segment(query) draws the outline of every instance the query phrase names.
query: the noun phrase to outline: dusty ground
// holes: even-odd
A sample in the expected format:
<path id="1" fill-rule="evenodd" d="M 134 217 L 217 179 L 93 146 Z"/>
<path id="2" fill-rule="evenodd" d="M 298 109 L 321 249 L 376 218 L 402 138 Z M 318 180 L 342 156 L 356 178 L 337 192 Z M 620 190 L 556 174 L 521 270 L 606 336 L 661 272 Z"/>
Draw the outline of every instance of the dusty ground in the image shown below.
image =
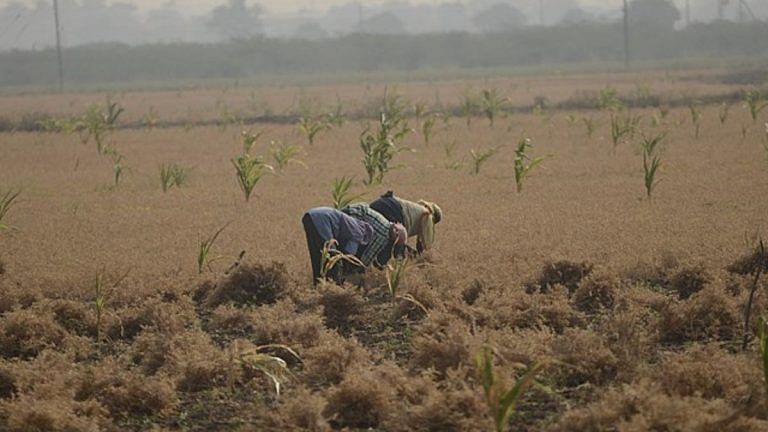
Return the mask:
<path id="1" fill-rule="evenodd" d="M 57 431 L 66 427 L 199 429 L 215 425 L 267 427 L 457 430 L 489 427 L 471 358 L 484 341 L 500 348 L 499 367 L 509 375 L 512 363 L 552 357 L 576 367 L 552 368 L 542 376 L 558 396 L 534 391 L 515 425 L 534 430 L 641 430 L 651 424 L 687 424 L 686 430 L 704 430 L 718 424 L 754 431 L 766 426 L 765 411 L 752 406 L 765 398 L 756 351 L 734 353 L 749 278 L 729 275 L 723 268 L 751 250 L 755 235 L 768 229 L 768 170 L 765 117 L 755 124 L 744 106 L 735 103 L 725 124 L 718 119 L 719 106 L 704 106 L 700 138 L 695 139 L 688 108 L 673 109 L 658 125 L 651 124 L 659 109 L 640 109 L 642 134 L 664 134 L 660 182 L 650 203 L 644 193 L 640 136 L 612 148 L 607 112 L 594 111 L 517 114 L 498 120 L 493 129 L 479 116 L 469 129 L 460 117 L 439 124 L 428 147 L 416 132 L 403 144 L 414 150 L 396 156 L 402 167 L 388 173 L 383 184 L 365 189 L 358 138 L 365 124 L 353 121 L 323 134 L 309 147 L 295 125 L 251 125 L 265 132 L 253 152 L 266 155 L 271 140 L 303 145 L 302 162 L 259 182 L 251 202 L 245 203 L 230 161 L 241 149 L 239 126 L 117 130 L 109 136 L 127 168 L 119 187 L 112 189 L 113 163 L 74 135 L 38 133 L 0 134 L 0 189 L 21 188 L 21 198 L 4 219 L 13 229 L 0 232 L 0 256 L 5 273 L 0 275 L 0 347 L 0 425 L 19 431 L 38 420 L 18 406 L 32 399 Z M 406 288 L 431 311 L 428 319 L 415 310 L 401 317 L 404 305 L 391 305 L 382 292 L 383 275 L 371 275 L 367 294 L 352 287 L 314 291 L 309 285 L 309 265 L 300 219 L 306 208 L 329 204 L 332 179 L 353 175 L 367 200 L 389 189 L 410 199 L 424 198 L 440 203 L 446 215 L 438 227 L 438 245 L 428 261 L 410 270 Z M 655 72 L 640 76 L 556 76 L 475 82 L 406 83 L 396 87 L 410 101 L 440 98 L 454 105 L 466 89 L 494 85 L 522 105 L 541 93 L 554 102 L 610 84 L 628 93 L 646 83 L 655 93 L 704 94 L 734 91 L 733 87 Z M 275 401 L 269 387 L 217 370 L 199 378 L 202 389 L 184 387 L 190 379 L 189 365 L 178 359 L 187 345 L 224 365 L 234 337 L 293 346 L 304 361 L 285 385 L 288 397 Z M 125 121 L 139 118 L 154 106 L 161 119 L 201 120 L 218 117 L 217 99 L 236 110 L 247 110 L 251 91 L 232 89 L 119 94 L 114 98 L 126 107 Z M 277 306 L 200 304 L 204 280 L 223 282 L 223 271 L 243 249 L 248 264 L 284 263 Z M 70 384 L 33 378 L 36 368 L 52 367 L 80 384 L 86 371 L 108 372 L 113 362 L 125 377 L 139 377 L 166 399 L 147 409 L 126 408 L 138 395 L 114 396 L 121 383 L 71 395 Z M 525 295 L 525 283 L 539 278 L 543 265 L 562 260 L 595 266 L 588 286 L 609 290 L 610 301 L 600 303 L 587 287 L 574 297 L 559 288 Z M 363 105 L 383 93 L 383 85 L 259 90 L 257 97 L 278 112 L 296 106 L 300 93 L 332 105 L 337 95 L 350 107 Z M 2 113 L 47 112 L 57 115 L 78 114 L 86 101 L 102 101 L 102 93 L 0 96 Z M 99 271 L 112 280 L 128 272 L 110 298 L 106 328 L 139 313 L 136 339 L 112 333 L 96 348 L 92 282 Z M 550 157 L 526 180 L 522 194 L 515 193 L 512 149 L 522 136 L 533 139 L 532 155 Z M 162 193 L 158 169 L 164 162 L 193 167 L 188 186 Z M 196 275 L 197 241 L 228 223 L 214 247 L 214 272 Z M 86 330 L 77 332 L 57 318 L 43 326 L 22 324 L 36 316 L 60 316 L 56 303 L 71 299 Z M 689 299 L 677 299 L 687 271 L 703 275 L 705 289 Z M 355 304 L 351 321 L 340 326 L 330 312 L 339 296 L 349 296 Z M 345 363 L 339 378 L 319 379 L 312 363 Z M 494 148 L 499 150 L 472 176 L 470 150 Z M 177 348 L 161 350 L 149 340 L 154 336 L 179 341 Z M 324 347 L 358 356 L 347 361 L 317 353 Z M 159 350 L 159 367 L 149 372 L 141 357 Z M 238 324 L 209 324 L 216 317 L 240 314 Z M 168 307 L 157 306 L 157 292 L 175 293 Z M 598 129 L 588 138 L 581 118 L 593 117 Z M 460 414 L 467 423 L 437 408 L 441 404 Z M 354 418 L 355 410 L 373 412 L 373 418 Z M 293 407 L 291 400 L 312 400 L 305 408 Z M 757 309 L 763 313 L 765 292 L 760 291 Z M 19 335 L 17 323 L 37 330 Z M 61 345 L 48 333 L 68 335 Z M 292 330 L 258 330 L 282 325 Z M 444 148 L 456 143 L 451 157 Z M 235 380 L 225 385 L 215 376 Z M 3 382 L 13 389 L 3 396 Z"/>

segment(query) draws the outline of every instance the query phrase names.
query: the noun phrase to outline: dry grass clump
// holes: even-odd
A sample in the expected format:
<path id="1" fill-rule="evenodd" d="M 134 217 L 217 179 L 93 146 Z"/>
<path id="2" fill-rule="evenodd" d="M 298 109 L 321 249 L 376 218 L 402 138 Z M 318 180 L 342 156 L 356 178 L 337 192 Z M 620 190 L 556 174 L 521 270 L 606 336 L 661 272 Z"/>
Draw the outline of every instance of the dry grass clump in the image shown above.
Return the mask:
<path id="1" fill-rule="evenodd" d="M 461 295 L 462 300 L 468 305 L 474 305 L 476 302 L 485 291 L 484 284 L 479 279 L 475 279 L 469 286 L 462 290 Z"/>
<path id="2" fill-rule="evenodd" d="M 412 354 L 411 359 L 411 365 L 418 369 L 432 369 L 436 371 L 439 377 L 445 377 L 448 370 L 473 364 L 473 354 L 480 345 L 473 337 L 468 326 L 451 315 L 437 312 L 424 321 L 411 341 Z"/>
<path id="3" fill-rule="evenodd" d="M 698 432 L 721 431 L 757 432 L 767 430 L 768 422 L 753 418 L 741 416 L 727 403 L 721 399 L 709 400 L 696 396 L 683 397 L 667 395 L 661 388 L 660 384 L 644 380 L 636 383 L 624 385 L 620 388 L 610 390 L 599 400 L 584 407 L 566 412 L 555 426 L 551 427 L 551 431 L 570 432 L 616 430 L 634 432 L 653 430 L 660 431 L 687 431 Z"/>
<path id="4" fill-rule="evenodd" d="M 537 328 L 513 330 L 508 329 L 487 331 L 482 334 L 483 339 L 490 345 L 494 347 L 496 352 L 504 359 L 511 364 L 533 364 L 541 359 L 553 357 L 552 351 L 557 335 L 548 327 Z"/>
<path id="5" fill-rule="evenodd" d="M 325 328 L 322 317 L 319 312 L 306 310 L 301 313 L 291 299 L 283 299 L 272 305 L 257 307 L 247 307 L 241 308 L 228 305 L 223 305 L 216 308 L 211 315 L 210 320 L 205 326 L 205 330 L 210 332 L 218 338 L 232 339 L 239 337 L 246 337 L 257 345 L 276 344 L 283 344 L 295 347 L 311 347 L 317 343 L 321 333 Z"/>
<path id="6" fill-rule="evenodd" d="M 304 387 L 285 393 L 284 401 L 280 406 L 276 418 L 277 428 L 284 430 L 299 430 L 313 432 L 326 432 L 332 430 L 328 422 L 322 415 L 326 405 L 325 399 L 319 393 L 315 393 Z"/>
<path id="7" fill-rule="evenodd" d="M 0 367 L 0 399 L 7 399 L 12 397 L 17 394 L 18 390 L 15 376 L 14 376 L 10 370 L 4 367 Z"/>
<path id="8" fill-rule="evenodd" d="M 619 276 L 622 280 L 627 280 L 631 282 L 641 283 L 652 286 L 659 286 L 663 287 L 669 284 L 670 273 L 679 266 L 678 260 L 674 255 L 667 253 L 663 253 L 659 258 L 650 262 L 644 260 L 638 261 L 635 265 L 628 268 L 621 272 Z"/>
<path id="9" fill-rule="evenodd" d="M 281 263 L 274 262 L 269 265 L 257 264 L 242 265 L 232 272 L 228 277 L 211 288 L 210 284 L 202 284 L 195 297 L 202 299 L 202 303 L 205 307 L 212 308 L 225 303 L 229 303 L 237 305 L 261 305 L 274 303 L 288 293 L 289 283 L 285 266 Z"/>
<path id="10" fill-rule="evenodd" d="M 756 356 L 752 355 L 732 354 L 713 344 L 707 345 L 695 345 L 684 352 L 671 354 L 664 358 L 659 368 L 655 368 L 652 374 L 655 381 L 659 383 L 666 394 L 684 396 L 696 396 L 708 399 L 724 399 L 732 404 L 737 405 L 750 401 L 751 414 L 766 418 L 763 402 L 765 398 L 765 384 L 763 380 L 761 366 Z"/>
<path id="11" fill-rule="evenodd" d="M 615 278 L 603 275 L 598 277 L 593 274 L 586 277 L 573 292 L 572 301 L 577 310 L 588 313 L 594 313 L 612 308 L 618 294 L 619 281 Z"/>
<path id="12" fill-rule="evenodd" d="M 411 284 L 402 297 L 398 301 L 394 314 L 393 319 L 401 319 L 405 317 L 412 320 L 418 320 L 424 318 L 428 314 L 434 311 L 444 310 L 443 301 L 445 294 L 439 294 L 436 290 L 425 284 Z"/>
<path id="13" fill-rule="evenodd" d="M 224 351 L 215 346 L 209 335 L 199 330 L 192 330 L 186 332 L 170 335 L 153 331 L 142 333 L 136 338 L 131 347 L 129 354 L 131 361 L 139 366 L 143 373 L 149 375 L 161 375 L 171 377 L 176 383 L 176 389 L 183 392 L 197 392 L 225 385 L 229 377 L 231 366 Z"/>
<path id="14" fill-rule="evenodd" d="M 17 399 L 0 405 L 0 430 L 11 432 L 98 432 L 104 430 L 104 421 L 101 408 L 93 402 L 77 402 L 67 398 L 58 398 L 35 399 L 22 396 Z"/>
<path id="15" fill-rule="evenodd" d="M 363 308 L 365 307 L 365 302 L 360 293 L 348 287 L 340 287 L 333 284 L 324 284 L 322 287 L 323 291 L 319 301 L 320 304 L 323 308 L 323 314 L 326 326 L 330 328 L 339 330 L 342 334 L 346 334 L 356 319 L 362 315 Z"/>
<path id="16" fill-rule="evenodd" d="M 17 310 L 9 313 L 0 318 L 0 355 L 7 358 L 29 358 L 34 357 L 48 347 L 57 348 L 62 347 L 67 334 L 64 328 L 53 320 L 53 316 L 38 311 L 26 310 Z"/>
<path id="17" fill-rule="evenodd" d="M 371 355 L 360 343 L 353 339 L 347 339 L 334 333 L 324 335 L 317 345 L 302 352 L 303 368 L 301 375 L 305 382 L 312 386 L 326 386 L 340 383 L 348 370 L 356 366 L 361 366 L 369 363 Z"/>
<path id="18" fill-rule="evenodd" d="M 54 316 L 54 320 L 70 333 L 82 336 L 94 336 L 96 333 L 96 328 L 95 315 L 92 309 L 89 309 L 85 303 L 69 300 L 60 299 L 52 301 L 48 307 L 52 310 Z"/>
<path id="19" fill-rule="evenodd" d="M 396 393 L 389 383 L 383 381 L 375 371 L 370 369 L 356 369 L 349 372 L 341 383 L 330 390 L 327 400 L 327 404 L 323 413 L 335 429 L 347 428 L 358 429 L 378 428 L 382 423 L 393 415 L 394 404 Z"/>
<path id="20" fill-rule="evenodd" d="M 387 422 L 391 430 L 402 431 L 457 432 L 474 431 L 487 431 L 492 429 L 486 412 L 487 408 L 481 397 L 482 391 L 472 387 L 466 382 L 463 376 L 456 376 L 454 380 L 450 375 L 449 378 L 431 386 L 421 400 L 407 408 L 406 414 L 398 418 L 398 425 L 393 421 Z M 461 373 L 458 371 L 453 371 L 448 374 Z"/>
<path id="21" fill-rule="evenodd" d="M 745 275 L 754 274 L 761 267 L 763 272 L 768 271 L 768 254 L 762 255 L 759 249 L 757 249 L 737 259 L 726 267 L 727 271 L 734 274 Z"/>
<path id="22" fill-rule="evenodd" d="M 482 296 L 473 307 L 477 314 L 477 321 L 478 325 L 497 329 L 510 327 L 519 329 L 528 328 L 538 328 L 542 326 L 547 326 L 560 333 L 566 328 L 583 326 L 586 320 L 583 313 L 574 309 L 570 301 L 568 289 L 559 285 L 551 286 L 547 294 L 526 294 L 520 290 L 506 290 L 498 292 L 489 291 L 488 294 Z"/>
<path id="23" fill-rule="evenodd" d="M 578 263 L 564 260 L 553 262 L 547 262 L 543 267 L 540 275 L 536 281 L 528 284 L 526 288 L 527 292 L 532 293 L 538 290 L 543 293 L 547 293 L 554 285 L 561 285 L 566 287 L 569 293 L 573 293 L 577 288 L 582 279 L 590 274 L 593 269 L 593 265 L 586 262 Z"/>
<path id="24" fill-rule="evenodd" d="M 176 395 L 170 382 L 165 377 L 147 377 L 143 375 L 130 372 L 113 361 L 106 360 L 88 368 L 83 372 L 75 389 L 74 399 L 79 402 L 93 400 L 99 402 L 110 414 L 115 419 L 124 419 L 128 417 L 154 416 L 172 407 L 176 401 Z"/>
<path id="25" fill-rule="evenodd" d="M 553 353 L 556 359 L 562 362 L 564 366 L 558 368 L 554 373 L 557 383 L 567 387 L 575 387 L 579 385 L 588 383 L 600 386 L 607 384 L 615 378 L 618 372 L 619 363 L 617 358 L 607 346 L 602 337 L 593 330 L 567 329 L 563 334 L 556 338 L 552 347 Z"/>
<path id="26" fill-rule="evenodd" d="M 107 316 L 108 326 L 107 333 L 108 337 L 114 340 L 122 339 L 130 340 L 146 329 L 152 329 L 170 334 L 180 332 L 196 323 L 197 317 L 193 303 L 188 297 L 170 297 L 162 295 L 158 295 L 141 300 L 139 305 L 125 307 Z"/>
<path id="27" fill-rule="evenodd" d="M 601 336 L 606 345 L 617 359 L 617 369 L 616 380 L 620 382 L 628 382 L 635 378 L 636 373 L 646 362 L 650 361 L 654 351 L 655 335 L 651 334 L 652 325 L 656 319 L 656 313 L 649 308 L 627 299 L 622 299 L 611 313 L 603 317 L 597 325 L 596 330 Z"/>
<path id="28" fill-rule="evenodd" d="M 670 288 L 677 292 L 680 299 L 687 299 L 695 293 L 700 291 L 708 284 L 712 281 L 712 276 L 706 270 L 703 265 L 700 264 L 695 266 L 682 268 L 670 278 Z"/>
<path id="29" fill-rule="evenodd" d="M 690 341 L 699 341 L 716 340 L 725 341 L 733 339 L 739 334 L 741 326 L 741 307 L 737 299 L 729 295 L 722 287 L 711 285 L 693 295 L 690 299 L 682 301 L 672 300 L 661 310 L 657 325 L 657 329 L 661 342 L 678 344 Z"/>

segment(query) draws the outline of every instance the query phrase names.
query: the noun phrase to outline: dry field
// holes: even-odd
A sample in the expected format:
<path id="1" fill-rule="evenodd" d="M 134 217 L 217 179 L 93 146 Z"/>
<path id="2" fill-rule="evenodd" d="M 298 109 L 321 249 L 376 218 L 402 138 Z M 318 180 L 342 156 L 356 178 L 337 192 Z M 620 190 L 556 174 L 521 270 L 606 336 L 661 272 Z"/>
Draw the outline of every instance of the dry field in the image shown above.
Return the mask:
<path id="1" fill-rule="evenodd" d="M 284 112 L 302 105 L 328 109 L 340 99 L 349 113 L 375 103 L 384 85 L 294 88 L 241 88 L 115 93 L 110 98 L 125 107 L 124 122 L 139 121 L 152 106 L 161 121 L 182 121 L 186 127 L 118 128 L 107 139 L 121 155 L 124 170 L 119 186 L 113 188 L 113 161 L 73 134 L 34 132 L 0 133 L 0 191 L 22 189 L 20 197 L 1 222 L 11 227 L 0 232 L 0 430 L 388 430 L 494 430 L 475 359 L 485 344 L 496 349 L 495 372 L 508 383 L 521 374 L 520 366 L 554 359 L 519 403 L 510 430 L 616 430 L 767 431 L 766 390 L 756 340 L 742 353 L 743 311 L 753 278 L 726 269 L 754 250 L 756 237 L 768 227 L 768 108 L 755 123 L 742 102 L 733 102 L 726 120 L 720 123 L 720 105 L 701 105 L 701 135 L 696 139 L 688 107 L 673 107 L 665 117 L 654 107 L 631 109 L 642 120 L 635 137 L 613 145 L 607 110 L 553 110 L 504 116 L 493 127 L 479 114 L 469 128 L 462 117 L 439 120 L 429 145 L 417 131 L 402 144 L 414 151 L 400 153 L 382 185 L 364 187 L 359 135 L 370 120 L 355 120 L 322 133 L 310 147 L 295 124 L 196 126 L 196 122 L 218 119 L 224 106 L 238 113 Z M 355 190 L 369 200 L 390 188 L 405 198 L 435 200 L 444 209 L 436 250 L 408 268 L 402 292 L 421 303 L 389 298 L 383 271 L 368 272 L 363 289 L 350 285 L 312 287 L 301 217 L 306 208 L 330 204 L 333 179 L 347 175 L 357 178 Z M 524 77 L 466 82 L 403 83 L 396 87 L 406 101 L 455 106 L 466 89 L 496 88 L 515 105 L 529 105 L 537 95 L 555 103 L 612 86 L 627 95 L 643 86 L 661 97 L 713 95 L 736 91 L 741 87 L 716 83 L 713 72 Z M 231 159 L 242 151 L 241 130 L 263 131 L 252 152 L 267 157 L 271 140 L 302 146 L 301 162 L 260 180 L 249 203 L 238 188 Z M 104 93 L 0 95 L 0 114 L 14 117 L 35 111 L 74 117 L 88 102 L 104 102 Z M 642 136 L 662 135 L 660 182 L 649 202 L 643 183 L 643 159 L 639 144 Z M 513 167 L 516 143 L 529 136 L 534 156 L 549 156 L 516 193 Z M 185 186 L 162 192 L 159 171 L 164 162 L 192 168 Z M 198 241 L 227 225 L 213 246 L 211 271 L 197 274 Z M 758 316 L 768 310 L 768 295 L 760 281 L 749 331 L 754 334 Z M 474 176 L 470 149 L 498 149 Z M 244 249 L 243 265 L 226 276 L 225 271 Z M 267 372 L 278 375 L 282 384 L 279 398 Z M 587 137 L 584 117 L 594 119 L 595 133 Z M 286 360 L 288 372 L 274 364 L 274 356 Z"/>

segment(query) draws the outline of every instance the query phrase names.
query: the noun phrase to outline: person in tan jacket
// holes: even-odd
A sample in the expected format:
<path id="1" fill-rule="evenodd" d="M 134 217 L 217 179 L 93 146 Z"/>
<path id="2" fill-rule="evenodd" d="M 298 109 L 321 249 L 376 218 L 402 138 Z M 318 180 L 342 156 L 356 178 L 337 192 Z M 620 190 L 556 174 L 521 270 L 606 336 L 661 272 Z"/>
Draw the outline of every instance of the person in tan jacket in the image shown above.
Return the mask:
<path id="1" fill-rule="evenodd" d="M 435 242 L 435 225 L 442 220 L 442 210 L 437 204 L 422 200 L 415 202 L 403 199 L 394 195 L 393 191 L 389 191 L 370 204 L 370 207 L 380 213 L 391 222 L 404 225 L 409 237 L 417 237 L 416 250 L 419 254 L 432 248 Z"/>

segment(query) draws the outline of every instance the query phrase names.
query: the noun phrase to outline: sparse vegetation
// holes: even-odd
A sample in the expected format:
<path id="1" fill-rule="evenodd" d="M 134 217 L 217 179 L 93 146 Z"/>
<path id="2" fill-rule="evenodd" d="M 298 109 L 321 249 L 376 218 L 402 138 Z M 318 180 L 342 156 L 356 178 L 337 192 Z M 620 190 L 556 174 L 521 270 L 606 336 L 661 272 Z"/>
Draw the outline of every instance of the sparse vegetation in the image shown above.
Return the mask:
<path id="1" fill-rule="evenodd" d="M 491 127 L 493 127 L 496 120 L 503 110 L 507 102 L 506 98 L 502 97 L 497 89 L 494 88 L 490 89 L 484 89 L 481 93 L 481 105 L 482 111 L 488 119 Z"/>
<path id="2" fill-rule="evenodd" d="M 365 182 L 367 185 L 380 184 L 387 173 L 393 168 L 390 164 L 394 156 L 407 149 L 397 147 L 399 143 L 411 132 L 397 107 L 388 109 L 393 116 L 388 118 L 386 112 L 381 114 L 377 133 L 371 133 L 370 127 L 366 127 L 360 137 L 360 145 L 363 152 L 363 162 L 368 178 Z"/>
<path id="3" fill-rule="evenodd" d="M 85 112 L 80 118 L 75 121 L 73 129 L 79 133 L 81 141 L 85 144 L 92 139 L 96 144 L 98 153 L 103 155 L 107 147 L 107 139 L 108 135 L 117 125 L 117 121 L 124 110 L 118 103 L 107 100 L 106 106 L 103 108 L 97 105 L 89 105 Z"/>
<path id="4" fill-rule="evenodd" d="M 324 131 L 329 129 L 329 124 L 320 119 L 304 117 L 299 118 L 299 128 L 306 137 L 309 145 L 313 145 L 318 134 Z"/>
<path id="5" fill-rule="evenodd" d="M 478 175 L 483 164 L 492 157 L 496 153 L 497 149 L 491 148 L 492 149 L 480 150 L 471 149 L 470 152 L 473 162 L 472 174 Z"/>
<path id="6" fill-rule="evenodd" d="M 272 156 L 278 171 L 283 171 L 291 163 L 295 163 L 305 167 L 306 169 L 306 165 L 296 157 L 301 153 L 301 147 L 296 145 L 292 145 L 278 141 L 272 141 L 270 148 L 270 152 Z"/>
<path id="7" fill-rule="evenodd" d="M 699 138 L 701 123 L 702 115 L 700 107 L 700 102 L 696 101 L 691 101 L 688 105 L 692 123 L 694 128 L 695 134 L 695 138 L 697 139 Z"/>
<path id="8" fill-rule="evenodd" d="M 207 238 L 198 238 L 198 243 L 197 266 L 198 274 L 202 274 L 206 270 L 211 271 L 211 264 L 215 261 L 220 259 L 221 257 L 217 256 L 215 257 L 211 256 L 211 251 L 215 242 L 221 233 L 229 224 L 223 226 Z"/>
<path id="9" fill-rule="evenodd" d="M 256 185 L 267 172 L 272 171 L 272 167 L 264 163 L 260 157 L 252 156 L 248 153 L 244 153 L 231 160 L 236 172 L 236 177 L 239 185 L 244 194 L 247 203 L 250 199 L 251 195 Z"/>
<path id="10" fill-rule="evenodd" d="M 9 211 L 16 203 L 18 198 L 21 194 L 20 190 L 15 191 L 9 190 L 0 196 L 0 231 L 8 229 L 9 225 L 7 225 L 4 221 Z"/>
<path id="11" fill-rule="evenodd" d="M 657 136 L 647 137 L 644 136 L 641 145 L 643 156 L 644 182 L 647 197 L 650 201 L 653 192 L 656 186 L 660 181 L 657 177 L 659 168 L 661 167 L 661 159 L 657 148 L 664 138 L 664 135 L 655 135 Z"/>
<path id="12" fill-rule="evenodd" d="M 343 208 L 362 197 L 362 194 L 352 195 L 350 192 L 354 179 L 351 177 L 342 176 L 344 177 L 334 179 L 332 187 L 332 199 L 333 207 L 337 209 Z"/>
<path id="13" fill-rule="evenodd" d="M 765 100 L 762 95 L 759 91 L 747 91 L 744 96 L 744 99 L 749 109 L 750 115 L 753 121 L 753 122 L 757 122 L 758 117 L 762 110 L 768 106 L 768 101 Z"/>
<path id="14" fill-rule="evenodd" d="M 518 143 L 515 152 L 514 168 L 516 187 L 518 193 L 522 192 L 523 183 L 533 170 L 542 164 L 546 158 L 544 157 L 539 157 L 531 158 L 527 152 L 533 147 L 530 138 L 522 138 Z"/>
<path id="15" fill-rule="evenodd" d="M 163 192 L 167 192 L 170 188 L 175 187 L 180 188 L 185 185 L 189 177 L 190 169 L 181 166 L 174 163 L 170 164 L 163 164 L 160 168 L 160 175 L 161 185 Z"/>

